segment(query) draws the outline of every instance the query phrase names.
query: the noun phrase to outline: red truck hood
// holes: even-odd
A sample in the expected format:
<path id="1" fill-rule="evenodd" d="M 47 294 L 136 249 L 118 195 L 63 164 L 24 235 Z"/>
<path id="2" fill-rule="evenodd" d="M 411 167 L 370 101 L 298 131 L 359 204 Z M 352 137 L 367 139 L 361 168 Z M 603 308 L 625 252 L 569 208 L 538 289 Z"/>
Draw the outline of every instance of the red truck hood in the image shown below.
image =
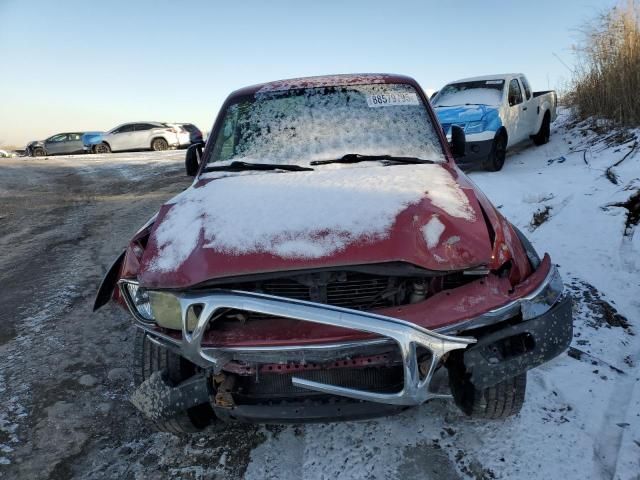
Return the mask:
<path id="1" fill-rule="evenodd" d="M 378 166 L 359 164 L 355 166 L 334 165 L 321 167 L 312 172 L 255 172 L 206 174 L 185 191 L 162 206 L 150 234 L 138 272 L 139 282 L 149 288 L 184 288 L 214 279 L 260 273 L 393 262 L 405 262 L 431 270 L 459 270 L 491 263 L 492 248 L 486 224 L 472 185 L 447 165 L 412 165 Z"/>

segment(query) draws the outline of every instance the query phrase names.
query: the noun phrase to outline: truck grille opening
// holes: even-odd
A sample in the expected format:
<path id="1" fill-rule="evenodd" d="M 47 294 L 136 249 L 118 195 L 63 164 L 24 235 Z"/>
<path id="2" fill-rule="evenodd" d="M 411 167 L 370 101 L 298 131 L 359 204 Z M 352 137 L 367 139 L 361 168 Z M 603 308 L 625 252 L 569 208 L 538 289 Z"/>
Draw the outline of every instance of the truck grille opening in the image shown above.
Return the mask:
<path id="1" fill-rule="evenodd" d="M 293 376 L 328 384 L 380 393 L 392 393 L 400 391 L 403 385 L 403 375 L 401 366 L 390 366 L 390 367 L 320 370 L 294 373 L 274 374 L 262 374 L 256 380 L 256 376 L 237 377 L 234 397 L 241 403 L 256 401 L 275 400 L 281 398 L 326 396 L 326 394 L 294 386 L 291 381 Z"/>
<path id="2" fill-rule="evenodd" d="M 465 275 L 461 272 L 429 277 L 410 277 L 377 275 L 356 272 L 339 271 L 335 272 L 324 272 L 251 282 L 234 283 L 220 286 L 224 288 L 261 293 L 298 300 L 320 303 L 362 311 L 369 311 L 419 302 L 438 292 L 458 287 L 477 279 L 478 275 Z M 237 320 L 256 320 L 273 318 L 262 313 L 230 311 L 226 318 Z"/>
<path id="3" fill-rule="evenodd" d="M 268 294 L 301 300 L 317 301 L 331 305 L 361 310 L 379 308 L 394 304 L 394 298 L 399 292 L 395 281 L 390 278 L 371 276 L 360 274 L 351 274 L 351 275 L 315 286 L 304 285 L 291 279 L 280 279 L 263 282 L 261 286 L 261 291 Z"/>

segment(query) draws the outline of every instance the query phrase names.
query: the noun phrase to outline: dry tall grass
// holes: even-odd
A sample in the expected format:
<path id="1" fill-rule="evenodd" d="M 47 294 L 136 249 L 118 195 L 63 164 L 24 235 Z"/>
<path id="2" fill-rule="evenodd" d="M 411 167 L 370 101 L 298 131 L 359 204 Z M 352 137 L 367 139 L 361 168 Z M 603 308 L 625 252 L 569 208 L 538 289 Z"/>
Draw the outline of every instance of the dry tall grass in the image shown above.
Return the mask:
<path id="1" fill-rule="evenodd" d="M 640 125 L 640 4 L 638 0 L 628 0 L 598 17 L 596 21 L 584 29 L 584 38 L 582 44 L 576 48 L 579 60 L 571 91 L 568 96 L 569 103 L 575 106 L 578 114 L 583 118 L 592 116 L 609 119 L 617 124 L 635 126 Z"/>

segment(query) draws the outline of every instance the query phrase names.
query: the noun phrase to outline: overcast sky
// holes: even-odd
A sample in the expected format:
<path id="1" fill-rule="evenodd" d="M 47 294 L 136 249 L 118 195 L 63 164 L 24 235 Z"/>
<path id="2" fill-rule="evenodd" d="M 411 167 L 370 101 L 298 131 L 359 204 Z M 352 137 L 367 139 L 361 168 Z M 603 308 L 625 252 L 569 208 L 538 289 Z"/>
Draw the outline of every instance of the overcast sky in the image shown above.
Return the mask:
<path id="1" fill-rule="evenodd" d="M 569 71 L 553 54 L 572 64 L 571 46 L 579 37 L 577 30 L 583 22 L 613 4 L 615 0 L 538 0 L 379 1 L 229 1 L 173 2 L 157 0 L 64 1 L 0 0 L 0 144 L 23 144 L 61 131 L 109 129 L 119 123 L 141 120 L 191 122 L 208 131 L 224 98 L 233 90 L 246 85 L 290 77 L 336 73 L 379 72 L 403 73 L 415 77 L 425 89 L 439 88 L 448 81 L 481 74 L 518 71 L 527 74 L 534 89 L 558 88 L 569 79 Z"/>

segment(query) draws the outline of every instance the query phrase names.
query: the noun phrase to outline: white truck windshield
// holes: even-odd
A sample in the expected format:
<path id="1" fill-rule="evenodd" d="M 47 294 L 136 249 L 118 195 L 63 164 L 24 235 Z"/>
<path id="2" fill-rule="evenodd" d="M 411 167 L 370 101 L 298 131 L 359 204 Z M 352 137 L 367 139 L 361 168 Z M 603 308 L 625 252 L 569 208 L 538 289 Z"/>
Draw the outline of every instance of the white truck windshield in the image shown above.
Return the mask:
<path id="1" fill-rule="evenodd" d="M 502 102 L 502 98 L 504 86 L 504 80 L 500 79 L 488 80 L 463 82 L 446 85 L 436 96 L 433 101 L 434 107 L 456 106 L 468 104 L 479 104 L 497 106 Z"/>

